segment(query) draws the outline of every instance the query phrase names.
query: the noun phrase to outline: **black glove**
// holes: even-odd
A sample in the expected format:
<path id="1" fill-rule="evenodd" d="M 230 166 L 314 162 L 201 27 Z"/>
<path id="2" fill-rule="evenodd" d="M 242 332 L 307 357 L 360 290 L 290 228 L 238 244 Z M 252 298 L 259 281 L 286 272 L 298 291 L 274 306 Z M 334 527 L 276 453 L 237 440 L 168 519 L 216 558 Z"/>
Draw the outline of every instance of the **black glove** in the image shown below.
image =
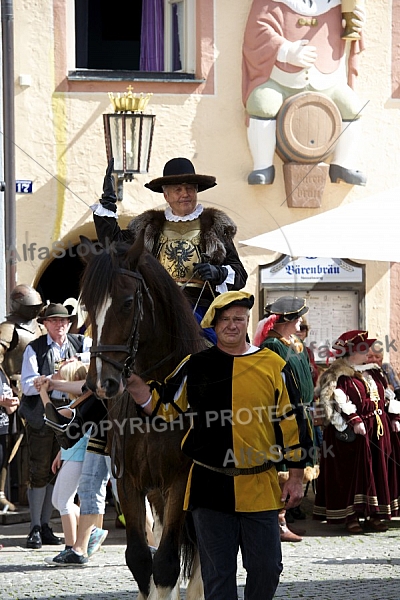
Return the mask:
<path id="1" fill-rule="evenodd" d="M 208 281 L 217 285 L 222 284 L 225 280 L 228 274 L 227 268 L 223 266 L 212 265 L 209 263 L 194 263 L 194 274 L 199 277 L 203 280 Z"/>
<path id="2" fill-rule="evenodd" d="M 114 188 L 114 179 L 112 174 L 114 166 L 114 158 L 110 158 L 104 179 L 103 186 L 103 192 L 102 196 L 100 200 L 100 204 L 105 208 L 115 213 L 117 209 L 116 203 L 117 199 Z"/>

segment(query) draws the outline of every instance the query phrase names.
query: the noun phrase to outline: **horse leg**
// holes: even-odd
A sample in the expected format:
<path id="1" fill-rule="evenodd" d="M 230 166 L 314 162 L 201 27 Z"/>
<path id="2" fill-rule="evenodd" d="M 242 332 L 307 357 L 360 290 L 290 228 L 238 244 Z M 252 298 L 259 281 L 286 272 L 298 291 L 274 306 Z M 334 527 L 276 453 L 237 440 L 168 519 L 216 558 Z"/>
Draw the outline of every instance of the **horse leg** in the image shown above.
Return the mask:
<path id="1" fill-rule="evenodd" d="M 190 577 L 186 592 L 186 600 L 204 600 L 204 590 L 203 583 L 201 575 L 200 560 L 198 551 L 196 551 L 195 558 L 194 560 Z"/>
<path id="2" fill-rule="evenodd" d="M 147 498 L 150 505 L 154 521 L 153 528 L 153 536 L 156 542 L 158 548 L 162 535 L 162 527 L 164 516 L 164 499 L 159 489 L 153 489 L 148 493 Z"/>
<path id="3" fill-rule="evenodd" d="M 145 532 L 145 495 L 131 485 L 128 494 L 127 485 L 127 480 L 118 480 L 118 493 L 122 510 L 126 521 L 126 531 L 127 547 L 125 553 L 126 563 L 139 587 L 140 592 L 137 600 L 145 600 L 149 597 L 152 569 L 152 558 L 150 550 L 147 543 Z"/>
<path id="4" fill-rule="evenodd" d="M 179 591 L 179 578 L 181 566 L 180 561 L 180 546 L 185 515 L 182 508 L 187 476 L 185 473 L 176 479 L 169 489 L 166 499 L 164 510 L 163 529 L 162 535 L 158 549 L 153 558 L 153 573 L 154 583 L 157 589 L 158 595 L 158 600 L 177 600 L 180 598 Z M 174 589 L 178 582 L 177 589 Z"/>

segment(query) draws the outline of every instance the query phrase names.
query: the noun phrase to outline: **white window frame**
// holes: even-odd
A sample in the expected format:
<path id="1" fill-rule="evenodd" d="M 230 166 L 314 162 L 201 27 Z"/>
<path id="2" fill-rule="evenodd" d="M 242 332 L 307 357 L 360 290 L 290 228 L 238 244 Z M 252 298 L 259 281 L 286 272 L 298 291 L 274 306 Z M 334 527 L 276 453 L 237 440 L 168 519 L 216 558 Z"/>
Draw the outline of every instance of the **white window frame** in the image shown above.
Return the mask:
<path id="1" fill-rule="evenodd" d="M 67 51 L 67 71 L 72 71 L 76 69 L 75 36 L 75 0 L 67 0 L 66 9 L 66 33 L 67 41 L 66 39 Z"/>
<path id="2" fill-rule="evenodd" d="M 195 74 L 196 70 L 196 0 L 164 0 L 164 70 L 167 72 L 172 72 L 172 17 L 171 5 L 182 3 L 184 14 L 183 20 L 182 45 L 182 68 L 180 72 Z M 74 71 L 76 68 L 75 45 L 75 0 L 66 0 L 67 64 L 68 71 Z"/>
<path id="3" fill-rule="evenodd" d="M 181 49 L 182 53 L 181 57 L 182 65 L 181 71 L 187 73 L 195 73 L 196 61 L 196 9 L 196 0 L 164 0 L 164 65 L 165 71 L 172 72 L 172 59 L 173 55 L 172 50 L 172 5 L 182 3 L 183 5 L 183 30 L 181 38 L 182 45 Z"/>

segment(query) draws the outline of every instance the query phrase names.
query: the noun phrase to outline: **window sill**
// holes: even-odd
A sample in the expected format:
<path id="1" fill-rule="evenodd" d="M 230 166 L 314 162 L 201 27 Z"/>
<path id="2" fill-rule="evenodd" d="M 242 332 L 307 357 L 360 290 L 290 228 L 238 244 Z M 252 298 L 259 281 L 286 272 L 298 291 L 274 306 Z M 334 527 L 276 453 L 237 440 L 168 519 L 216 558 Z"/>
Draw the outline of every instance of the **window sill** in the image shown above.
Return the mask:
<path id="1" fill-rule="evenodd" d="M 151 72 L 129 71 L 101 70 L 80 69 L 68 71 L 68 81 L 75 81 L 138 81 L 155 82 L 190 83 L 201 84 L 206 81 L 203 79 L 195 79 L 195 74 L 176 72 Z"/>

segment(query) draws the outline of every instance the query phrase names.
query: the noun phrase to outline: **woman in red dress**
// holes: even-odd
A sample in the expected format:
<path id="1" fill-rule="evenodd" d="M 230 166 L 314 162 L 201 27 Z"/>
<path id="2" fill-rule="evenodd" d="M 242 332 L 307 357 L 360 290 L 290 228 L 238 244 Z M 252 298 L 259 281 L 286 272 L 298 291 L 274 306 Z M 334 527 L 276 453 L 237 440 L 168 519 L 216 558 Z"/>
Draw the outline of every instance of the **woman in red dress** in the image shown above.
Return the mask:
<path id="1" fill-rule="evenodd" d="M 322 375 L 319 384 L 320 400 L 325 410 L 326 423 L 313 517 L 326 520 L 330 523 L 345 523 L 348 531 L 355 534 L 364 532 L 360 518 L 364 518 L 364 527 L 377 531 L 387 531 L 386 521 L 397 514 L 398 504 L 396 476 L 397 472 L 391 464 L 392 445 L 391 432 L 397 430 L 399 417 L 389 405 L 389 400 L 385 397 L 386 381 L 382 372 L 376 364 L 366 364 L 368 351 L 375 340 L 368 339 L 368 331 L 355 330 L 342 334 L 334 346 L 338 357 Z"/>

